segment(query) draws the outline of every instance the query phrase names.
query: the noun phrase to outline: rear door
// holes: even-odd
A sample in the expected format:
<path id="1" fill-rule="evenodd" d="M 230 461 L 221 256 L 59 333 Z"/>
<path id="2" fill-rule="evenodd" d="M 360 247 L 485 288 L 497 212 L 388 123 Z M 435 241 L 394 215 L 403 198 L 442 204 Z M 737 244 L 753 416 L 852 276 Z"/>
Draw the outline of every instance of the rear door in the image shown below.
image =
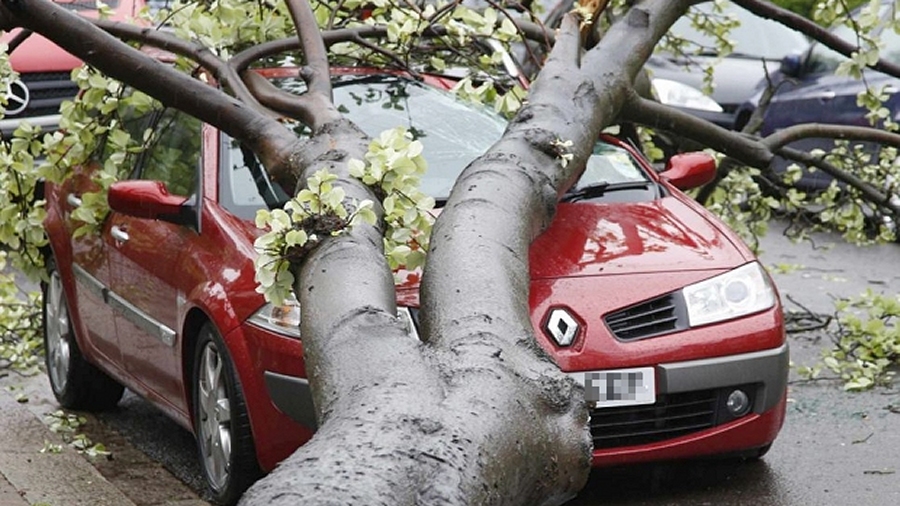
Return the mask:
<path id="1" fill-rule="evenodd" d="M 199 238 L 196 227 L 138 218 L 114 212 L 110 216 L 110 236 L 113 242 L 109 255 L 112 276 L 110 302 L 115 311 L 119 342 L 127 368 L 147 390 L 147 394 L 179 411 L 186 412 L 181 376 L 181 355 L 178 341 L 180 305 L 184 302 L 186 280 L 196 277 L 185 271 L 179 257 Z M 149 146 L 132 178 L 164 182 L 170 194 L 188 197 L 197 203 L 200 195 L 199 180 L 201 133 L 201 122 L 173 109 L 167 109 L 157 118 Z"/>
<path id="2" fill-rule="evenodd" d="M 115 245 L 111 235 L 111 223 L 108 217 L 98 225 L 100 231 L 90 230 L 86 233 L 79 233 L 79 228 L 86 226 L 75 215 L 88 199 L 97 198 L 100 187 L 94 180 L 100 167 L 106 163 L 112 152 L 102 145 L 96 157 L 86 164 L 76 168 L 74 174 L 61 185 L 59 198 L 66 228 L 71 241 L 74 277 L 76 282 L 76 300 L 77 310 L 86 334 L 86 346 L 92 349 L 102 359 L 119 369 L 123 369 L 122 356 L 118 341 L 114 313 L 108 302 L 112 277 L 109 255 L 110 251 Z M 153 111 L 137 112 L 130 110 L 122 112 L 122 126 L 135 138 L 141 138 L 143 132 L 154 120 L 157 114 Z M 118 165 L 117 178 L 126 178 L 135 169 L 136 157 L 130 156 Z"/>
<path id="3" fill-rule="evenodd" d="M 72 217 L 73 213 L 82 206 L 83 200 L 99 188 L 91 179 L 92 165 L 76 169 L 74 176 L 63 183 L 60 196 L 67 236 L 71 238 L 72 266 L 76 286 L 75 295 L 75 307 L 86 335 L 81 336 L 87 341 L 83 344 L 88 352 L 117 367 L 122 368 L 112 310 L 105 302 L 111 280 L 111 276 L 108 258 L 107 234 L 87 233 L 75 237 L 76 231 L 85 224 Z"/>

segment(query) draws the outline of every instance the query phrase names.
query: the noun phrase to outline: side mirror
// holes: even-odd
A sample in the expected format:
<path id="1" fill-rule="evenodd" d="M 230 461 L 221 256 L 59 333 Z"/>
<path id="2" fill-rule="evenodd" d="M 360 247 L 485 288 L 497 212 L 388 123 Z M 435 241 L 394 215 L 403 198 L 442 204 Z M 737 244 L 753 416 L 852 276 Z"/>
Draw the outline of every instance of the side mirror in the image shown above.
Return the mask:
<path id="1" fill-rule="evenodd" d="M 801 54 L 790 54 L 783 57 L 780 63 L 779 71 L 783 75 L 789 77 L 799 77 L 802 69 L 803 59 Z"/>
<path id="2" fill-rule="evenodd" d="M 716 175 L 716 161 L 710 154 L 698 152 L 673 155 L 666 164 L 665 170 L 659 175 L 680 190 L 688 190 L 702 186 L 713 180 Z"/>
<path id="3" fill-rule="evenodd" d="M 178 224 L 190 224 L 190 212 L 185 205 L 189 201 L 186 197 L 171 195 L 166 188 L 165 184 L 159 181 L 139 180 L 118 181 L 111 185 L 108 192 L 108 202 L 111 209 L 133 217 L 166 221 Z"/>

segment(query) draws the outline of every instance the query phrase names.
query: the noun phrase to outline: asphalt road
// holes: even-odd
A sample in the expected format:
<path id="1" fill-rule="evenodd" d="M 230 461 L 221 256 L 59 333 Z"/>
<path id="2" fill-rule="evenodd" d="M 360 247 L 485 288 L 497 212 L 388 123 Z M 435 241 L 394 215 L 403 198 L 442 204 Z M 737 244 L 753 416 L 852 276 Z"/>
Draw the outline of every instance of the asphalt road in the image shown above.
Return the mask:
<path id="1" fill-rule="evenodd" d="M 900 387 L 859 393 L 845 393 L 836 381 L 801 382 L 792 371 L 786 424 L 770 453 L 759 462 L 712 461 L 649 466 L 595 472 L 587 488 L 570 505 L 752 505 L 756 506 L 813 505 L 898 505 L 900 497 Z M 807 245 L 792 245 L 774 230 L 763 242 L 762 262 L 767 266 L 791 266 L 787 273 L 774 274 L 787 310 L 831 314 L 835 298 L 856 295 L 868 289 L 896 295 L 900 290 L 900 244 L 861 249 L 849 246 L 827 236 L 817 237 L 817 250 Z M 183 496 L 182 484 L 202 496 L 203 492 L 192 436 L 143 401 L 128 393 L 117 411 L 90 418 L 86 431 L 94 440 L 106 443 L 116 454 L 130 457 L 101 464 L 101 472 L 108 473 L 137 498 L 173 489 Z M 829 339 L 820 332 L 789 335 L 794 364 L 813 364 Z M 151 480 L 135 478 L 123 463 L 141 461 L 134 454 L 173 473 L 181 483 L 172 483 L 163 475 Z M 28 382 L 34 410 L 52 410 L 45 378 Z"/>

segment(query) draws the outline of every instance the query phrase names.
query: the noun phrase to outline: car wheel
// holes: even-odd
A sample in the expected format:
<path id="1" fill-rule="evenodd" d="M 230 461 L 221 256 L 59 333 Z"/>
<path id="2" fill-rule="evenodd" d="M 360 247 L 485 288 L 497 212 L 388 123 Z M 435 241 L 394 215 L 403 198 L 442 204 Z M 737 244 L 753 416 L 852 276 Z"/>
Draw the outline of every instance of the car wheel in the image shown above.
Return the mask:
<path id="1" fill-rule="evenodd" d="M 208 323 L 201 328 L 195 349 L 192 388 L 195 432 L 197 440 L 200 463 L 209 488 L 216 504 L 231 505 L 237 502 L 241 495 L 261 474 L 257 462 L 248 415 L 241 388 L 225 346 L 215 329 Z"/>
<path id="2" fill-rule="evenodd" d="M 60 274 L 52 260 L 48 260 L 48 280 L 44 287 L 42 312 L 43 316 L 45 358 L 47 372 L 54 395 L 62 408 L 95 411 L 107 410 L 115 407 L 123 395 L 124 387 L 95 366 L 85 360 L 78 346 L 70 319 Z"/>
<path id="3" fill-rule="evenodd" d="M 766 455 L 771 448 L 772 444 L 770 444 L 763 446 L 747 452 L 743 457 L 745 461 L 756 461 L 762 459 L 763 456 Z"/>

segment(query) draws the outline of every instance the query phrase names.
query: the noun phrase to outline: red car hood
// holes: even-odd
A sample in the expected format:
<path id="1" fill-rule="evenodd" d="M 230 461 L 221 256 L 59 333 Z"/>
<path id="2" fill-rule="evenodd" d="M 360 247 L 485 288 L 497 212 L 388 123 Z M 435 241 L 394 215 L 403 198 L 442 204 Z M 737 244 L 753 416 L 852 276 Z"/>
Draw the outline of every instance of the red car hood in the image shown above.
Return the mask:
<path id="1" fill-rule="evenodd" d="M 552 225 L 532 245 L 530 252 L 531 279 L 535 281 L 580 277 L 669 273 L 685 273 L 647 284 L 644 276 L 615 278 L 625 284 L 618 288 L 627 299 L 619 302 L 626 305 L 711 276 L 702 272 L 731 270 L 755 258 L 748 248 L 729 230 L 715 225 L 713 217 L 702 206 L 686 198 L 671 196 L 649 202 L 598 204 L 585 203 L 573 204 L 560 203 Z M 400 271 L 397 301 L 403 305 L 418 306 L 419 272 Z"/>
<path id="2" fill-rule="evenodd" d="M 728 232 L 716 226 L 706 218 L 707 212 L 699 206 L 674 197 L 668 197 L 650 202 L 595 205 L 589 204 L 560 204 L 554 222 L 532 245 L 530 258 L 532 279 L 561 278 L 565 277 L 728 269 L 741 265 L 752 258 L 751 253 Z"/>

